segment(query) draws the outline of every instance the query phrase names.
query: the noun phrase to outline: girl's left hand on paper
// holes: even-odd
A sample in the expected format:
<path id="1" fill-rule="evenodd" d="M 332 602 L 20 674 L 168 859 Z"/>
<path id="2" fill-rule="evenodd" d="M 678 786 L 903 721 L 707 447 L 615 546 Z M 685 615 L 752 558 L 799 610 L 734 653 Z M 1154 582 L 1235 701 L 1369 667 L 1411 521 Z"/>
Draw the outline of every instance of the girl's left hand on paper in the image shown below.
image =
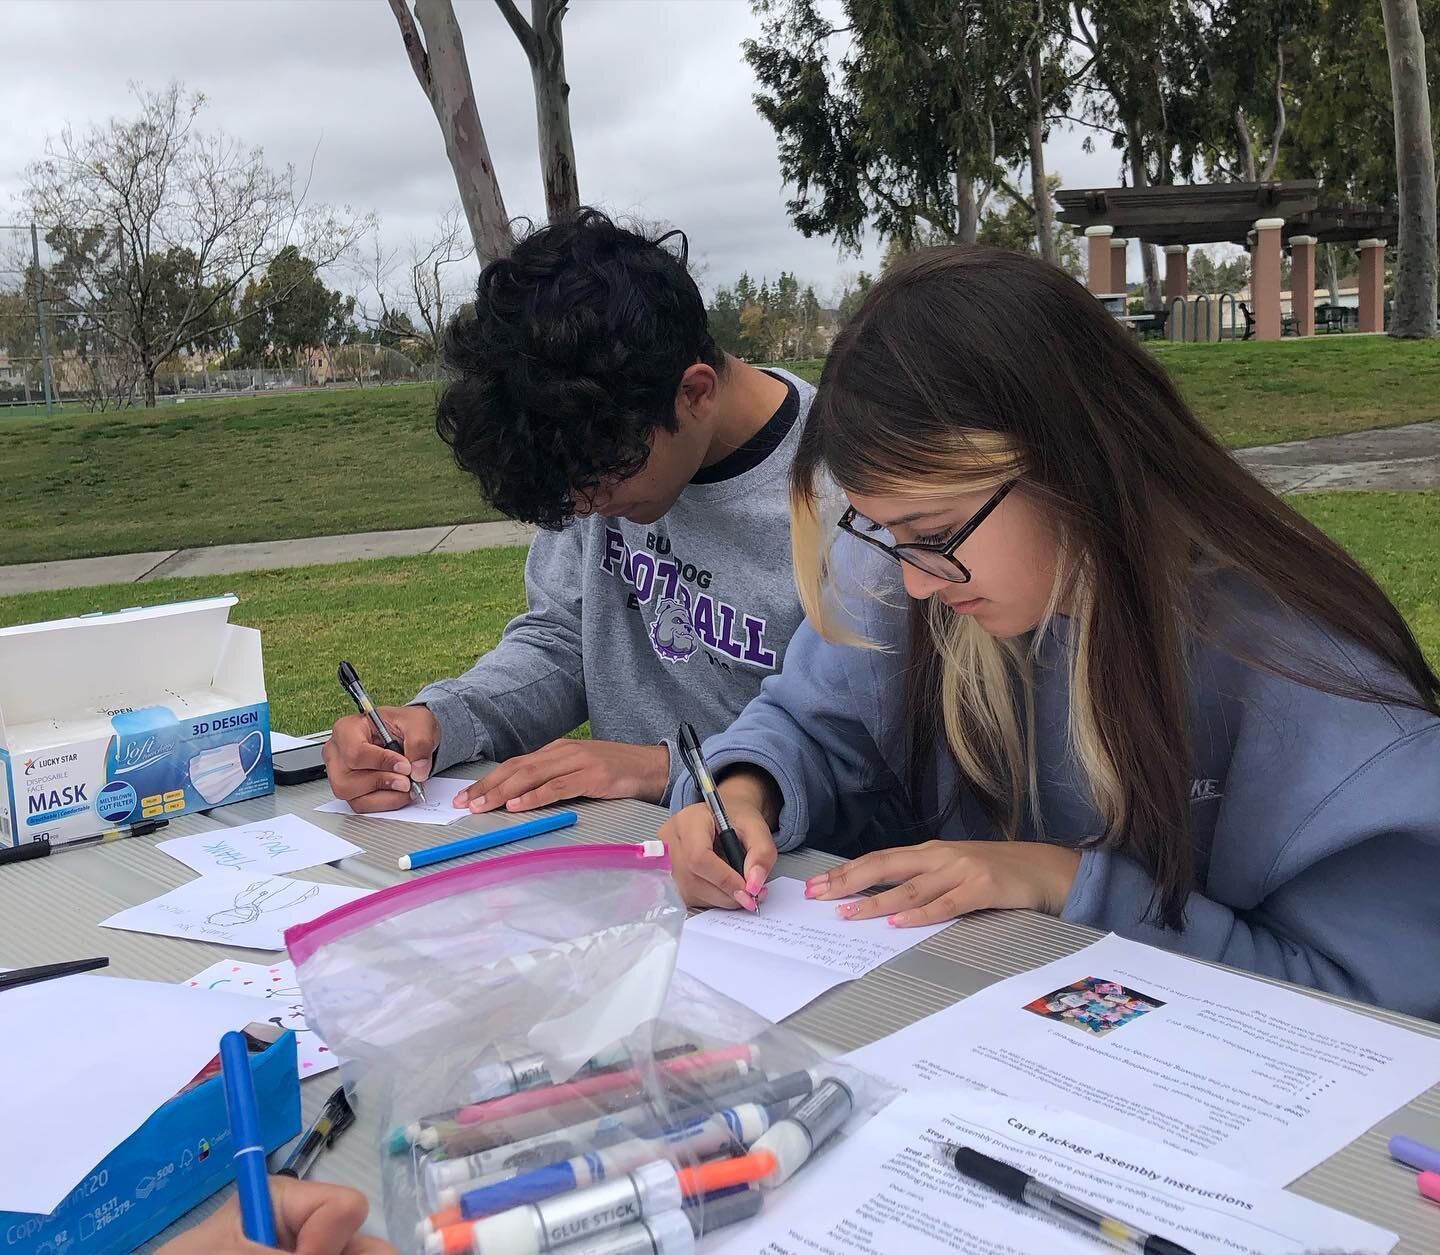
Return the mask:
<path id="1" fill-rule="evenodd" d="M 845 919 L 887 918 L 892 925 L 903 927 L 934 924 L 982 909 L 1023 908 L 1058 916 L 1069 896 L 1081 859 L 1080 852 L 1060 845 L 1019 841 L 930 841 L 923 844 L 873 852 L 807 880 L 806 897 L 822 900 L 846 898 L 883 883 L 895 886 L 881 893 L 839 906 L 838 913 Z"/>
<path id="2" fill-rule="evenodd" d="M 280 1250 L 300 1255 L 397 1255 L 394 1247 L 382 1239 L 359 1233 L 370 1208 L 365 1195 L 347 1187 L 271 1176 L 269 1182 Z M 227 1203 L 200 1223 L 161 1247 L 158 1255 L 260 1255 L 273 1249 L 249 1241 L 244 1235 L 237 1198 L 232 1196 Z"/>

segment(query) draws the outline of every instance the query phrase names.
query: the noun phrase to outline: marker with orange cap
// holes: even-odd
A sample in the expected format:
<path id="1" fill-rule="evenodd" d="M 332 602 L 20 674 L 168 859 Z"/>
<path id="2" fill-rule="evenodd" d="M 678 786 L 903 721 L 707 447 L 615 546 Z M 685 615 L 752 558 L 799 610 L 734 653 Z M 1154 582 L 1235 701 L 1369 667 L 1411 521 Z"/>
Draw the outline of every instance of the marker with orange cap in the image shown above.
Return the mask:
<path id="1" fill-rule="evenodd" d="M 425 1238 L 425 1255 L 540 1255 L 584 1239 L 679 1209 L 684 1198 L 698 1196 L 759 1180 L 776 1170 L 776 1157 L 770 1152 L 758 1152 L 681 1169 L 666 1161 L 651 1162 L 626 1175 L 583 1189 L 512 1209 L 476 1222 L 450 1226 Z"/>
<path id="2" fill-rule="evenodd" d="M 585 1188 L 660 1159 L 673 1163 L 696 1162 L 751 1146 L 785 1111 L 783 1103 L 769 1108 L 748 1102 L 668 1129 L 660 1137 L 635 1137 L 558 1162 L 541 1166 L 496 1182 L 459 1193 L 444 1191 L 440 1201 L 448 1203 L 422 1221 L 418 1231 L 421 1237 L 466 1221 L 473 1221 L 530 1203 Z"/>

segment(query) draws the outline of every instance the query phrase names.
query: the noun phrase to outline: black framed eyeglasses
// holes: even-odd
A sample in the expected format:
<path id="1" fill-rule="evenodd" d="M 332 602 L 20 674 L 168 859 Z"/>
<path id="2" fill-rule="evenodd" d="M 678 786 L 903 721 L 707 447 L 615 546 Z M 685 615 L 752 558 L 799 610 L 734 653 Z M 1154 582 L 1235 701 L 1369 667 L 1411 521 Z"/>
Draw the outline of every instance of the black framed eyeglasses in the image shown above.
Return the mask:
<path id="1" fill-rule="evenodd" d="M 928 574 L 954 583 L 969 583 L 972 574 L 954 555 L 955 550 L 969 538 L 1018 482 L 1012 479 L 1002 483 L 992 495 L 960 529 L 942 543 L 913 542 L 890 544 L 855 527 L 854 522 L 859 513 L 854 506 L 848 508 L 837 523 L 839 529 L 880 550 L 896 561 L 907 563 Z"/>

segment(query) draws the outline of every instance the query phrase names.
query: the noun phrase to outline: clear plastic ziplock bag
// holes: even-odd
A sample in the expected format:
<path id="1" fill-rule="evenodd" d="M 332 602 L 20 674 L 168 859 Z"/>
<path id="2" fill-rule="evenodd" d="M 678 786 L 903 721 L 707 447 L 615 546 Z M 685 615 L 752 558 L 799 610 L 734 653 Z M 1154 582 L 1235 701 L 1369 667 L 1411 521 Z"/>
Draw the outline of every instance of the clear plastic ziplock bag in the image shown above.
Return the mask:
<path id="1" fill-rule="evenodd" d="M 674 969 L 686 912 L 672 881 L 666 848 L 653 841 L 635 845 L 575 845 L 482 861 L 412 880 L 342 907 L 286 933 L 310 1020 L 339 1059 L 367 1125 L 376 1112 L 387 1231 L 398 1250 L 429 1255 L 684 1255 L 742 1232 L 734 1228 L 763 1208 L 765 1196 L 819 1155 L 840 1130 L 864 1122 L 895 1090 L 852 1068 L 824 1060 L 810 1044 Z"/>

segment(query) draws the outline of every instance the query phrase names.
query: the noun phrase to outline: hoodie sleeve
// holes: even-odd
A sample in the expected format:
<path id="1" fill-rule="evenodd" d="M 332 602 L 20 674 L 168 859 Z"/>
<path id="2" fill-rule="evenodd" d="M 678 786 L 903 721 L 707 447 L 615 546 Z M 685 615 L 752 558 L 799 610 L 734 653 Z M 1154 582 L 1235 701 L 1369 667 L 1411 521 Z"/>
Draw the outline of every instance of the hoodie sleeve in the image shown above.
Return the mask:
<path id="1" fill-rule="evenodd" d="M 581 585 L 575 573 L 581 569 L 582 529 L 573 525 L 558 532 L 540 531 L 532 542 L 524 570 L 528 610 L 508 624 L 498 645 L 461 676 L 427 685 L 411 702 L 428 706 L 440 723 L 441 739 L 433 770 L 437 773 L 456 763 L 484 759 L 499 761 L 533 750 L 573 730 L 588 718 L 581 645 Z"/>
<path id="2" fill-rule="evenodd" d="M 875 741 L 876 689 L 872 670 L 873 650 L 834 644 L 822 639 L 807 620 L 792 638 L 781 673 L 766 678 L 760 691 L 727 731 L 707 740 L 703 748 L 713 772 L 738 764 L 758 766 L 775 778 L 783 799 L 775 840 L 782 852 L 803 845 L 809 836 L 853 833 L 871 816 L 882 799 L 891 795 L 897 782 Z M 673 811 L 701 800 L 689 776 L 682 778 L 671 798 Z"/>
<path id="3" fill-rule="evenodd" d="M 1183 931 L 1173 933 L 1145 920 L 1157 886 L 1135 861 L 1114 851 L 1087 850 L 1062 917 L 1134 939 L 1426 1018 L 1440 1018 L 1440 778 L 1440 722 L 1428 717 L 1419 726 L 1391 740 L 1346 774 L 1277 834 L 1256 806 L 1228 820 L 1230 852 L 1213 855 L 1208 877 L 1234 883 L 1241 878 L 1239 850 L 1257 853 L 1253 893 L 1226 893 L 1230 900 L 1253 898 L 1254 906 L 1238 910 L 1197 891 L 1187 901 Z"/>

